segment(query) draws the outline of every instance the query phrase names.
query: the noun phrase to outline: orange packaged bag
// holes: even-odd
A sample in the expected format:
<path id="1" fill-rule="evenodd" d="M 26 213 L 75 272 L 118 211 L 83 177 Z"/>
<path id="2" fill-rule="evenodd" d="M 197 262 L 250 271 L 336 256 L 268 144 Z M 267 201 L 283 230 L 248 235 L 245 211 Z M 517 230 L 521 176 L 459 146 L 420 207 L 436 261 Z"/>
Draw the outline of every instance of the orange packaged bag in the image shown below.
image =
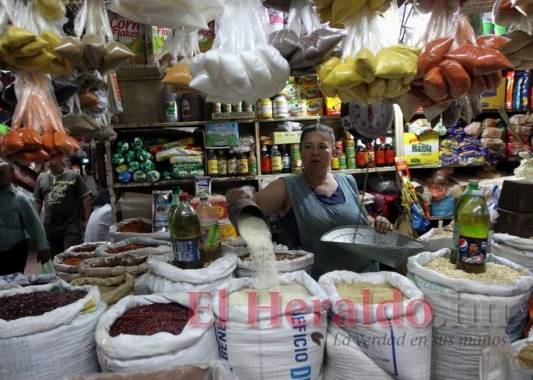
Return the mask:
<path id="1" fill-rule="evenodd" d="M 478 76 L 481 75 L 487 75 L 501 70 L 514 68 L 512 64 L 500 51 L 494 49 L 475 46 L 468 44 L 464 44 L 446 55 L 446 58 L 455 60 L 461 64 L 470 74 Z"/>
<path id="2" fill-rule="evenodd" d="M 485 81 L 487 84 L 487 89 L 489 90 L 498 88 L 501 84 L 503 80 L 503 76 L 500 70 L 496 72 L 484 76 Z"/>
<path id="3" fill-rule="evenodd" d="M 17 153 L 16 156 L 17 160 L 18 160 L 30 163 L 31 162 L 45 162 L 49 160 L 51 156 L 45 148 L 42 147 L 37 149 Z"/>
<path id="4" fill-rule="evenodd" d="M 457 61 L 446 59 L 441 62 L 439 66 L 446 81 L 450 90 L 450 94 L 453 98 L 457 98 L 466 95 L 470 91 L 471 87 L 471 81 L 470 77 L 463 67 Z"/>
<path id="5" fill-rule="evenodd" d="M 30 151 L 38 148 L 42 146 L 43 142 L 43 141 L 39 133 L 34 129 L 30 127 L 26 127 L 21 129 L 22 138 L 24 143 L 24 149 Z"/>
<path id="6" fill-rule="evenodd" d="M 424 74 L 432 68 L 437 66 L 444 58 L 445 54 L 447 54 L 449 50 L 453 43 L 453 38 L 441 38 L 431 42 L 427 44 L 424 50 L 420 55 L 418 61 L 418 72 Z"/>
<path id="7" fill-rule="evenodd" d="M 476 43 L 477 41 L 478 46 L 500 50 L 511 41 L 510 39 L 502 36 L 492 35 L 484 35 L 476 38 Z"/>
<path id="8" fill-rule="evenodd" d="M 5 136 L 5 146 L 8 154 L 12 154 L 18 152 L 24 148 L 24 142 L 22 134 L 20 128 L 12 128 Z"/>
<path id="9" fill-rule="evenodd" d="M 445 100 L 449 95 L 448 87 L 446 83 L 445 79 L 439 67 L 434 67 L 428 71 L 424 78 L 423 87 L 424 91 L 429 98 L 435 102 L 438 103 Z"/>

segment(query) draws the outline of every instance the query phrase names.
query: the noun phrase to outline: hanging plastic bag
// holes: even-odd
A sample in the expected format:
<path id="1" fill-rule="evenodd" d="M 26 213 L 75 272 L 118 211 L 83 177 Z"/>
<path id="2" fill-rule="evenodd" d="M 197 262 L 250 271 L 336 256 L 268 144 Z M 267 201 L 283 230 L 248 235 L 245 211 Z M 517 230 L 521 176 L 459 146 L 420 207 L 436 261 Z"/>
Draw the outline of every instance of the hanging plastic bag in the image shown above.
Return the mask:
<path id="1" fill-rule="evenodd" d="M 184 28 L 175 29 L 172 37 L 168 38 L 162 50 L 170 53 L 174 62 L 179 58 L 181 60 L 168 69 L 162 83 L 172 85 L 173 90 L 177 92 L 191 92 L 192 90 L 189 86 L 192 79 L 189 66 L 193 58 L 200 53 L 199 42 L 199 30 L 193 30 L 191 31 Z"/>
<path id="2" fill-rule="evenodd" d="M 264 6 L 270 8 L 278 10 L 287 13 L 290 11 L 291 4 L 291 0 L 263 0 L 263 2 Z"/>
<path id="3" fill-rule="evenodd" d="M 292 70 L 307 70 L 312 68 L 322 61 L 335 47 L 341 41 L 343 37 L 342 33 L 321 24 L 320 20 L 310 1 L 311 0 L 293 0 L 289 14 L 287 28 L 276 32 L 272 33 L 270 37 L 271 42 L 289 62 Z"/>
<path id="4" fill-rule="evenodd" d="M 223 0 L 173 0 L 157 1 L 135 0 L 112 0 L 108 5 L 108 9 L 126 18 L 142 24 L 162 26 L 172 28 L 186 27 L 198 29 L 208 29 L 208 23 L 218 17 L 224 9 L 225 4 Z"/>
<path id="5" fill-rule="evenodd" d="M 337 93 L 343 102 L 356 101 L 367 103 L 375 103 L 387 99 L 394 98 L 409 90 L 409 84 L 414 78 L 417 72 L 418 49 L 403 45 L 396 45 L 395 31 L 399 31 L 399 20 L 394 8 L 383 15 L 363 8 L 357 15 L 346 23 L 347 35 L 343 43 L 343 59 L 337 61 L 333 59 L 327 60 L 317 68 L 321 90 L 325 93 L 332 94 Z"/>
<path id="6" fill-rule="evenodd" d="M 193 77 L 190 87 L 207 94 L 207 102 L 220 102 L 234 104 L 244 99 L 249 104 L 253 104 L 260 98 L 272 97 L 281 91 L 285 85 L 289 74 L 289 64 L 276 49 L 267 43 L 267 30 L 268 22 L 264 8 L 259 0 L 233 0 L 228 2 L 221 17 L 217 21 L 218 29 L 212 49 L 206 53 L 196 56 L 190 66 L 191 73 Z"/>
<path id="7" fill-rule="evenodd" d="M 66 134 L 63 128 L 59 111 L 54 99 L 49 77 L 41 74 L 29 73 L 20 73 L 15 82 L 15 89 L 18 101 L 12 121 L 12 129 L 6 136 L 4 143 L 4 148 L 13 159 L 25 162 L 42 162 L 47 160 L 54 154 L 58 152 L 73 155 L 79 148 L 78 142 Z"/>
<path id="8" fill-rule="evenodd" d="M 113 71 L 115 67 L 123 63 L 127 62 L 130 58 L 134 57 L 134 53 L 123 44 L 113 40 L 113 35 L 105 6 L 104 0 L 94 0 L 90 1 L 84 0 L 81 5 L 80 9 L 75 18 L 75 33 L 77 38 L 69 36 L 62 39 L 55 47 L 54 52 L 61 56 L 62 58 L 81 71 L 94 70 L 98 70 L 102 73 L 107 73 Z"/>
<path id="9" fill-rule="evenodd" d="M 54 48 L 59 44 L 62 33 L 60 24 L 53 23 L 44 19 L 32 2 L 28 2 L 9 0 L 3 0 L 4 14 L 0 14 L 0 24 L 8 19 L 11 21 L 11 25 L 6 28 L 0 40 L 0 61 L 4 66 L 15 69 L 48 73 L 59 75 L 69 74 L 72 70 L 70 64 L 61 57 L 54 53 Z"/>

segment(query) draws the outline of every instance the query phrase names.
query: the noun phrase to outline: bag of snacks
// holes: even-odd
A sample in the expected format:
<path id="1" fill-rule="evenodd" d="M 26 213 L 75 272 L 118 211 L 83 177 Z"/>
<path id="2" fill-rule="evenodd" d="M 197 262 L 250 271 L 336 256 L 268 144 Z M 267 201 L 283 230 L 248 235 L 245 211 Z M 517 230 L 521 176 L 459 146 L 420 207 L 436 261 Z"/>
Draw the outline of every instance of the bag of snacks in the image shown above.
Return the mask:
<path id="1" fill-rule="evenodd" d="M 120 242 L 126 239 L 135 237 L 142 238 L 148 238 L 158 240 L 170 241 L 170 235 L 168 231 L 164 232 L 152 232 L 153 229 L 151 220 L 146 218 L 128 218 L 112 225 L 109 232 L 111 241 L 114 243 Z"/>
<path id="2" fill-rule="evenodd" d="M 150 259 L 147 261 L 151 271 L 136 279 L 135 284 L 135 294 L 144 294 L 183 291 L 210 291 L 219 287 L 232 277 L 237 265 L 237 259 L 235 255 L 226 255 L 209 264 L 207 267 L 199 269 L 182 269 L 175 266 L 170 263 L 162 262 L 158 260 Z"/>
<path id="3" fill-rule="evenodd" d="M 286 378 L 303 378 L 313 380 L 321 379 L 327 324 L 327 298 L 324 292 L 312 278 L 304 272 L 300 271 L 286 274 L 280 276 L 280 288 L 272 289 L 256 290 L 257 280 L 250 278 L 233 279 L 218 289 L 214 296 L 213 303 L 220 356 L 227 361 L 238 378 L 274 380 Z M 272 308 L 270 312 L 263 310 L 252 311 L 248 306 L 249 292 L 256 292 L 257 305 L 270 306 L 272 294 L 278 294 L 281 308 Z M 278 318 L 279 323 L 272 327 L 272 318 Z M 255 323 L 248 321 L 251 316 L 256 317 Z M 299 307 L 291 308 L 288 304 L 296 305 L 295 299 Z"/>
<path id="4" fill-rule="evenodd" d="M 0 368 L 0 379 L 23 380 L 37 376 L 48 379 L 61 379 L 74 374 L 91 373 L 99 370 L 95 352 L 94 333 L 98 319 L 105 309 L 105 304 L 101 303 L 98 288 L 89 286 L 79 287 L 69 286 L 63 283 L 31 286 L 0 291 L 0 354 L 2 361 Z"/>
<path id="5" fill-rule="evenodd" d="M 408 263 L 409 278 L 423 291 L 426 300 L 432 305 L 433 315 L 432 378 L 443 379 L 465 380 L 479 377 L 479 362 L 484 349 L 494 346 L 498 347 L 519 339 L 527 317 L 527 305 L 533 285 L 533 277 L 527 269 L 503 258 L 489 255 L 485 273 L 475 274 L 456 269 L 449 259 L 450 250 L 445 249 L 435 252 L 424 252 L 409 258 Z"/>
<path id="6" fill-rule="evenodd" d="M 128 296 L 109 309 L 100 319 L 95 333 L 98 359 L 102 368 L 107 371 L 116 372 L 134 372 L 144 370 L 174 368 L 180 366 L 213 361 L 218 358 L 218 353 L 212 312 L 205 308 L 197 308 L 192 304 L 188 293 L 169 294 L 171 293 L 140 296 Z"/>
<path id="7" fill-rule="evenodd" d="M 380 369 L 387 374 L 385 378 L 408 380 L 416 378 L 429 380 L 431 363 L 431 326 L 432 312 L 422 293 L 410 280 L 399 274 L 390 272 L 366 273 L 360 274 L 347 271 L 334 271 L 321 276 L 319 283 L 326 293 L 332 305 L 330 326 L 334 328 L 328 332 L 329 343 L 337 342 L 337 346 L 329 344 L 326 348 L 326 364 L 324 380 L 346 379 L 353 373 L 381 373 Z M 365 360 L 356 360 L 366 356 Z"/>

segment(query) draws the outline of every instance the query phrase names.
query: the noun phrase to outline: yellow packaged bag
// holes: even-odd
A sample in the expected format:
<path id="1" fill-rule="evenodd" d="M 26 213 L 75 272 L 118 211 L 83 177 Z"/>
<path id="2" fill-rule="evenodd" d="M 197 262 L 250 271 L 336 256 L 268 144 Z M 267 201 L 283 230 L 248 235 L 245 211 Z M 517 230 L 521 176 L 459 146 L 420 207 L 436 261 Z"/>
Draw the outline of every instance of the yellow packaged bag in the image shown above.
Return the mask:
<path id="1" fill-rule="evenodd" d="M 35 70 L 42 69 L 52 62 L 56 57 L 54 54 L 50 53 L 43 49 L 38 55 L 31 57 L 18 58 L 16 61 L 16 66 L 25 69 Z"/>
<path id="2" fill-rule="evenodd" d="M 381 98 L 385 95 L 386 87 L 386 80 L 382 79 L 378 79 L 368 85 L 368 92 L 369 98 L 372 98 L 377 99 Z"/>
<path id="3" fill-rule="evenodd" d="M 348 87 L 346 88 L 338 89 L 338 95 L 339 97 L 342 101 L 344 103 L 352 101 L 357 100 L 357 96 L 355 92 L 355 87 Z"/>
<path id="4" fill-rule="evenodd" d="M 43 71 L 52 75 L 66 75 L 70 74 L 73 70 L 73 68 L 71 64 L 67 60 L 62 57 L 56 57 L 56 59 L 49 64 L 43 68 Z"/>
<path id="5" fill-rule="evenodd" d="M 368 86 L 366 83 L 362 83 L 351 90 L 353 91 L 355 97 L 360 101 L 365 103 L 368 102 L 369 97 Z"/>
<path id="6" fill-rule="evenodd" d="M 11 49 L 16 49 L 25 45 L 35 40 L 38 37 L 34 34 L 24 29 L 12 26 L 9 26 L 6 31 L 5 36 L 5 41 L 7 46 Z"/>
<path id="7" fill-rule="evenodd" d="M 52 49 L 59 45 L 61 41 L 61 37 L 55 33 L 51 31 L 46 30 L 41 34 L 40 38 L 48 42 L 49 44 L 50 49 Z"/>
<path id="8" fill-rule="evenodd" d="M 383 11 L 387 8 L 389 4 L 389 0 L 369 0 L 367 5 L 369 9 L 375 12 L 378 11 Z"/>
<path id="9" fill-rule="evenodd" d="M 375 75 L 381 78 L 392 79 L 401 79 L 408 76 L 414 76 L 417 72 L 417 61 L 418 55 L 410 49 L 405 49 L 399 45 L 382 49 L 376 54 L 376 61 L 375 59 L 376 68 Z"/>
<path id="10" fill-rule="evenodd" d="M 368 49 L 361 49 L 357 54 L 355 58 L 357 71 L 364 81 L 364 82 L 369 83 L 373 82 L 375 79 L 375 58 L 373 53 Z"/>
<path id="11" fill-rule="evenodd" d="M 351 18 L 360 10 L 367 4 L 367 0 L 335 0 L 332 5 L 332 21 L 336 23 L 343 23 L 347 20 Z"/>
<path id="12" fill-rule="evenodd" d="M 52 20 L 50 21 L 57 20 L 63 18 L 66 14 L 66 8 L 63 0 L 36 0 L 35 5 L 40 14 L 47 20 Z"/>
<path id="13" fill-rule="evenodd" d="M 38 55 L 48 44 L 46 41 L 38 37 L 37 39 L 17 49 L 12 50 L 13 57 L 17 58 L 28 57 L 32 57 Z"/>
<path id="14" fill-rule="evenodd" d="M 313 2 L 317 9 L 321 10 L 327 8 L 331 6 L 333 0 L 314 0 Z"/>
<path id="15" fill-rule="evenodd" d="M 326 85 L 338 88 L 353 87 L 363 82 L 363 80 L 356 70 L 355 59 L 354 57 L 347 57 L 342 60 L 340 64 L 335 67 L 327 76 L 324 81 Z"/>
<path id="16" fill-rule="evenodd" d="M 319 65 L 317 66 L 316 71 L 318 78 L 322 80 L 326 78 L 327 76 L 341 61 L 338 57 L 330 57 Z"/>
<path id="17" fill-rule="evenodd" d="M 168 70 L 166 74 L 162 80 L 162 83 L 168 84 L 172 84 L 180 86 L 187 87 L 192 80 L 192 76 L 189 69 L 188 65 L 183 63 L 179 63 L 174 65 Z"/>
<path id="18" fill-rule="evenodd" d="M 391 98 L 396 97 L 401 95 L 403 91 L 402 85 L 402 81 L 398 79 L 390 79 L 386 81 L 385 97 Z"/>

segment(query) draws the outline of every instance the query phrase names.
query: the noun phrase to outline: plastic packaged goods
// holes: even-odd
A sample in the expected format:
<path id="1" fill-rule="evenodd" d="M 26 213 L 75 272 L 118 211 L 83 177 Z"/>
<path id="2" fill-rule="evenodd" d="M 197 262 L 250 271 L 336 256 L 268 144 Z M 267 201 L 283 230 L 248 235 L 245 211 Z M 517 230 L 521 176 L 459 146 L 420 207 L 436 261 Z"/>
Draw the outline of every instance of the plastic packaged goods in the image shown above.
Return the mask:
<path id="1" fill-rule="evenodd" d="M 398 13 L 393 10 L 382 15 L 363 7 L 361 11 L 355 16 L 346 22 L 346 36 L 343 43 L 343 53 L 342 60 L 333 56 L 317 67 L 320 88 L 323 94 L 330 96 L 338 95 L 343 102 L 358 101 L 365 103 L 375 103 L 385 99 L 395 98 L 409 90 L 409 84 L 415 77 L 417 70 L 418 49 L 404 45 L 397 45 L 394 39 L 392 30 L 399 27 Z M 397 7 L 394 3 L 391 7 Z"/>
<path id="2" fill-rule="evenodd" d="M 15 82 L 15 90 L 19 99 L 13 116 L 12 127 L 5 137 L 3 144 L 4 152 L 8 157 L 26 163 L 47 161 L 50 157 L 58 152 L 72 156 L 79 148 L 77 141 L 66 134 L 63 128 L 60 113 L 54 99 L 50 85 L 50 78 L 44 74 L 20 72 Z"/>
<path id="3" fill-rule="evenodd" d="M 221 17 L 217 21 L 218 29 L 212 50 L 195 57 L 190 67 L 193 78 L 189 86 L 207 94 L 207 101 L 234 104 L 244 100 L 249 104 L 254 104 L 259 98 L 269 98 L 280 92 L 285 86 L 289 73 L 289 64 L 273 46 L 267 44 L 267 20 L 264 8 L 259 0 L 234 0 L 227 4 Z"/>
<path id="4" fill-rule="evenodd" d="M 286 28 L 273 33 L 269 37 L 270 43 L 279 50 L 283 57 L 288 60 L 292 70 L 305 71 L 313 68 L 327 56 L 343 38 L 343 34 L 339 32 L 321 24 L 319 17 L 311 3 L 307 0 L 292 0 Z"/>

